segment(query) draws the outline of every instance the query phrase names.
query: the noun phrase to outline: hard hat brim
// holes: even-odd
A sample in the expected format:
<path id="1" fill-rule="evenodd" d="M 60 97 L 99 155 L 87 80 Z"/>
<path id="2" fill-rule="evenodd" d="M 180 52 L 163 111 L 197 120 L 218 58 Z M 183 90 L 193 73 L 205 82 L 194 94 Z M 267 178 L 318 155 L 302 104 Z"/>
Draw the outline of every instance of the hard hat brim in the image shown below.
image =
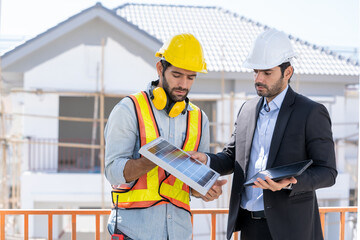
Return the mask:
<path id="1" fill-rule="evenodd" d="M 250 69 L 264 70 L 273 68 L 278 66 L 285 62 L 291 62 L 289 63 L 293 64 L 293 59 L 297 57 L 296 56 L 295 53 L 292 57 L 286 60 L 282 60 L 271 64 L 260 64 L 252 63 L 247 60 L 242 64 L 242 67 Z"/>

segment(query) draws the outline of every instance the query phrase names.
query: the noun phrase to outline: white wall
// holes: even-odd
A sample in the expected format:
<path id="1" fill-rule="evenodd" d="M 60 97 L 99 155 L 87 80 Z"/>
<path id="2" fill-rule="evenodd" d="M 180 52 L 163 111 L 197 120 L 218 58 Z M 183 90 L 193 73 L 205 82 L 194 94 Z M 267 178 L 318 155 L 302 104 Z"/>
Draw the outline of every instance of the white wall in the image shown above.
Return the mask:
<path id="1" fill-rule="evenodd" d="M 33 68 L 25 74 L 24 81 L 24 88 L 33 90 L 39 88 L 49 90 L 56 90 L 87 91 L 92 91 L 95 89 L 97 65 L 96 65 L 100 58 L 100 54 L 99 47 L 79 45 L 60 54 Z"/>
<path id="2" fill-rule="evenodd" d="M 49 90 L 71 91 L 92 92 L 100 89 L 101 69 L 101 46 L 95 46 L 79 45 L 37 66 L 25 74 L 24 87 L 27 89 L 37 89 L 37 88 Z M 140 87 L 145 88 L 148 81 L 156 79 L 155 65 L 151 66 L 141 58 L 132 54 L 117 42 L 111 39 L 108 39 L 105 52 L 104 79 L 105 89 L 109 92 L 129 92 L 138 91 Z"/>
<path id="3" fill-rule="evenodd" d="M 41 94 L 37 95 L 31 94 L 26 94 L 24 98 L 24 113 L 27 114 L 46 116 L 55 117 L 55 118 L 50 118 L 27 116 L 24 117 L 24 136 L 27 136 L 41 138 L 58 138 L 58 120 L 56 117 L 58 116 L 58 96 L 50 94 Z"/>
<path id="4" fill-rule="evenodd" d="M 149 81 L 157 80 L 157 75 L 155 67 L 155 61 L 152 66 L 148 63 L 141 57 L 133 54 L 124 46 L 112 39 L 108 39 L 107 44 L 105 55 L 105 91 L 113 93 L 131 93 L 136 92 L 140 90 L 145 90 Z M 154 55 L 153 59 L 156 60 Z"/>

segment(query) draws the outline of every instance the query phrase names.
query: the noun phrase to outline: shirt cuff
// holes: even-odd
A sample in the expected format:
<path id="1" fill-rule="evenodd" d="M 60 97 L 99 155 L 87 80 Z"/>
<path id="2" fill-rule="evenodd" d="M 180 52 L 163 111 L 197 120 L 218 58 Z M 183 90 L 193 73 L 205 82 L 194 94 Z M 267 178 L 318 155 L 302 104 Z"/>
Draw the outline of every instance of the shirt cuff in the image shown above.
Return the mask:
<path id="1" fill-rule="evenodd" d="M 205 164 L 209 167 L 210 167 L 210 163 L 211 159 L 206 153 L 207 159 L 207 163 Z"/>
<path id="2" fill-rule="evenodd" d="M 112 182 L 116 182 L 116 185 L 120 184 L 124 184 L 128 186 L 128 187 L 132 187 L 134 185 L 135 181 L 129 182 L 131 183 L 126 183 L 123 172 L 126 164 L 129 159 L 118 159 L 112 168 L 112 170 L 111 172 L 113 177 Z"/>
<path id="3" fill-rule="evenodd" d="M 288 190 L 292 190 L 293 185 L 291 182 L 290 184 L 283 188 L 284 189 Z"/>

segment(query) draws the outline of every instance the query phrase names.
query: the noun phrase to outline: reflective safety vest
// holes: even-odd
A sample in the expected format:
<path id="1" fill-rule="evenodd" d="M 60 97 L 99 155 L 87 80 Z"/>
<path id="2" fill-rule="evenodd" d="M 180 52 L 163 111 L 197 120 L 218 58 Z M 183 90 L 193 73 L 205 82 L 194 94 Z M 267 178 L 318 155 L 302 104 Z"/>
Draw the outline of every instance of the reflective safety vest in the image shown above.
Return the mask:
<path id="1" fill-rule="evenodd" d="M 113 186 L 112 197 L 113 204 L 121 208 L 129 209 L 134 208 L 146 208 L 157 205 L 171 203 L 190 212 L 190 207 L 189 202 L 190 198 L 189 193 L 189 186 L 184 183 L 172 175 L 167 175 L 163 169 L 157 166 L 139 178 L 131 188 L 121 185 Z M 161 136 L 159 130 L 152 108 L 149 97 L 146 92 L 143 91 L 129 96 L 133 102 L 135 107 L 138 124 L 141 146 L 142 146 Z M 186 136 L 182 148 L 185 151 L 197 151 L 200 143 L 202 130 L 202 114 L 200 109 L 192 103 L 188 104 L 194 109 L 187 112 L 187 123 Z"/>

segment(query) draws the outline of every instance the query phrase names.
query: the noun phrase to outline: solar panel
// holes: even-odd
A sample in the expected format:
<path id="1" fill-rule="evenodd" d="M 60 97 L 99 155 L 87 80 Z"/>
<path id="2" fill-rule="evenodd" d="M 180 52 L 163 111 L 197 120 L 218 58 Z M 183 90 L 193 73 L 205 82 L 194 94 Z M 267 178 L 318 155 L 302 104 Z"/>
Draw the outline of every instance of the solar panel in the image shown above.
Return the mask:
<path id="1" fill-rule="evenodd" d="M 199 192 L 200 194 L 205 195 L 220 175 L 216 172 L 196 159 L 192 159 L 188 153 L 170 143 L 162 137 L 160 137 L 145 145 L 140 148 L 139 153 L 150 160 L 177 178 L 181 180 L 192 188 Z"/>

